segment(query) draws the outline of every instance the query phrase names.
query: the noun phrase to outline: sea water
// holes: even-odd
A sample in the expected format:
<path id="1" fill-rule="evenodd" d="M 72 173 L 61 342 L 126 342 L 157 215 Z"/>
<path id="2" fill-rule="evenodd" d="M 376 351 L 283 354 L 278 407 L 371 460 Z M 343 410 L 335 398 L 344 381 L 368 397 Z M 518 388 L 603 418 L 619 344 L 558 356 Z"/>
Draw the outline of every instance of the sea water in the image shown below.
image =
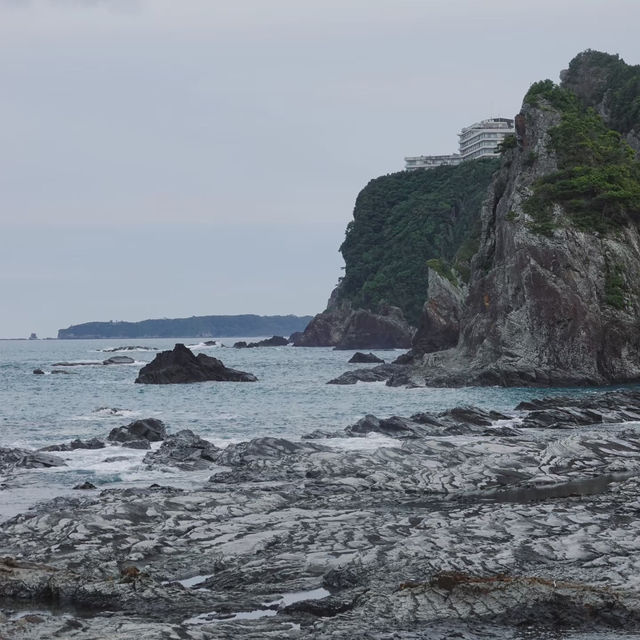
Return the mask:
<path id="1" fill-rule="evenodd" d="M 327 385 L 329 380 L 350 369 L 364 366 L 347 364 L 354 351 L 338 351 L 328 348 L 269 347 L 245 349 L 232 348 L 233 343 L 244 338 L 217 339 L 217 344 L 211 347 L 198 339 L 180 339 L 0 341 L 0 446 L 35 449 L 76 439 L 105 438 L 113 427 L 125 425 L 136 419 L 152 417 L 163 421 L 169 433 L 188 428 L 219 446 L 261 436 L 271 436 L 296 440 L 316 429 L 335 432 L 359 420 L 364 414 L 409 416 L 421 411 L 438 412 L 465 404 L 510 413 L 520 401 L 543 396 L 594 392 L 586 389 L 458 388 L 391 388 L 382 383 L 359 383 L 355 385 Z M 100 485 L 159 482 L 189 485 L 211 474 L 206 472 L 195 473 L 150 471 L 141 462 L 146 452 L 111 446 L 97 450 L 80 450 L 59 453 L 68 466 L 25 473 L 4 488 L 0 515 L 12 514 L 34 499 L 58 495 L 85 479 Z M 258 383 L 209 382 L 172 385 L 143 385 L 134 383 L 138 370 L 161 350 L 171 349 L 177 341 L 188 345 L 196 353 L 206 353 L 222 360 L 226 366 L 256 374 Z M 394 443 L 385 437 L 332 440 L 333 446 L 371 448 Z M 132 364 L 100 365 L 111 355 L 128 355 L 136 361 Z M 396 358 L 402 351 L 373 351 L 388 362 Z M 99 364 L 82 366 L 53 366 L 60 362 L 94 362 Z M 139 346 L 143 349 L 111 353 L 117 346 Z M 64 369 L 69 374 L 51 374 L 51 369 Z M 45 375 L 33 375 L 36 368 L 46 371 Z"/>

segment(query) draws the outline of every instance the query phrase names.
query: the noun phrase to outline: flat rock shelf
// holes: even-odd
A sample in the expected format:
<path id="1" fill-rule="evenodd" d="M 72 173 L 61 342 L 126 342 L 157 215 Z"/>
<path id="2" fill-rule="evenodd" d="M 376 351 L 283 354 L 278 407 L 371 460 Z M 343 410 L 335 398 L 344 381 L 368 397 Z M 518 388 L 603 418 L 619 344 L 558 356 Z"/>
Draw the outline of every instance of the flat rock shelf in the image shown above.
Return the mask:
<path id="1" fill-rule="evenodd" d="M 640 418 L 640 392 L 620 392 L 528 402 L 509 415 L 463 407 L 441 413 L 379 419 L 370 415 L 341 433 L 312 434 L 314 441 L 259 438 L 208 452 L 210 479 L 189 489 L 161 486 L 86 491 L 43 503 L 0 524 L 0 596 L 3 600 L 0 636 L 11 638 L 148 638 L 152 639 L 311 638 L 317 639 L 590 638 L 624 637 L 640 629 L 640 435 L 634 427 Z M 332 447 L 335 438 L 362 438 L 373 432 L 386 434 L 391 445 L 370 450 Z M 182 463 L 170 456 L 144 458 L 149 467 Z"/>

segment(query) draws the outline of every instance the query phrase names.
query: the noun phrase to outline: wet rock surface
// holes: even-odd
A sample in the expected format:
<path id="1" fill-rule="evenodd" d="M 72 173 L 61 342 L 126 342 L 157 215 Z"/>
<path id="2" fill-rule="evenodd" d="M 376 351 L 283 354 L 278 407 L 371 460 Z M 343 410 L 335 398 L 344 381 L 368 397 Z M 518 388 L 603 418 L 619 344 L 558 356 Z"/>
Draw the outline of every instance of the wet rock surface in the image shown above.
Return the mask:
<path id="1" fill-rule="evenodd" d="M 217 466 L 210 481 L 187 490 L 161 486 L 81 492 L 45 503 L 0 524 L 0 590 L 5 616 L 0 619 L 0 638 L 174 638 L 179 639 L 284 638 L 404 640 L 458 638 L 604 639 L 635 636 L 640 625 L 640 435 L 635 416 L 640 409 L 640 392 L 629 391 L 529 402 L 508 416 L 472 407 L 389 418 L 365 417 L 342 434 L 388 436 L 388 446 L 365 448 L 331 446 L 332 439 L 297 442 L 264 437 L 211 452 Z M 167 456 L 199 438 L 181 431 L 163 442 Z M 540 411 L 555 411 L 552 425 L 534 422 Z M 613 421 L 614 411 L 631 415 L 628 425 Z"/>
<path id="2" fill-rule="evenodd" d="M 19 448 L 8 448 L 0 447 L 0 473 L 4 474 L 11 471 L 16 468 L 35 469 L 62 466 L 66 464 L 63 459 L 57 456 L 42 452 Z"/>
<path id="3" fill-rule="evenodd" d="M 221 450 L 210 442 L 198 436 L 188 429 L 168 436 L 159 449 L 146 455 L 143 461 L 147 466 L 166 467 L 175 467 L 186 470 L 204 469 L 210 467 L 220 454 Z"/>
<path id="4" fill-rule="evenodd" d="M 164 440 L 167 436 L 166 428 L 163 422 L 154 418 L 148 418 L 134 421 L 128 425 L 119 427 L 112 429 L 107 438 L 110 441 L 123 443 L 142 440 L 150 442 L 156 442 Z"/>
<path id="5" fill-rule="evenodd" d="M 233 348 L 249 348 L 262 347 L 285 346 L 289 345 L 289 339 L 281 336 L 272 336 L 271 338 L 265 339 L 260 341 L 247 343 L 246 341 L 241 341 L 234 343 Z"/>
<path id="6" fill-rule="evenodd" d="M 135 360 L 128 356 L 113 356 L 104 360 L 102 364 L 104 365 L 123 364 L 131 364 L 135 362 Z"/>
<path id="7" fill-rule="evenodd" d="M 357 352 L 347 361 L 350 363 L 369 363 L 384 364 L 385 361 L 374 354 L 370 352 L 368 353 Z"/>
<path id="8" fill-rule="evenodd" d="M 47 446 L 42 448 L 41 451 L 70 451 L 78 449 L 98 449 L 106 447 L 105 442 L 97 438 L 91 438 L 91 439 L 84 441 L 80 439 L 76 439 L 68 443 Z"/>
<path id="9" fill-rule="evenodd" d="M 154 347 L 143 346 L 139 345 L 125 345 L 127 346 L 122 346 L 110 348 L 105 348 L 101 349 L 102 352 L 107 353 L 114 353 L 126 351 L 157 351 L 158 349 Z"/>
<path id="10" fill-rule="evenodd" d="M 349 385 L 359 382 L 378 382 L 390 380 L 395 374 L 403 373 L 408 369 L 402 365 L 384 364 L 375 367 L 348 371 L 329 381 L 328 384 Z"/>
<path id="11" fill-rule="evenodd" d="M 188 383 L 207 381 L 219 381 L 252 382 L 258 379 L 252 374 L 228 368 L 219 360 L 201 353 L 196 356 L 186 347 L 182 344 L 176 344 L 172 351 L 164 351 L 156 355 L 153 361 L 141 368 L 135 382 L 145 384 L 165 384 Z"/>

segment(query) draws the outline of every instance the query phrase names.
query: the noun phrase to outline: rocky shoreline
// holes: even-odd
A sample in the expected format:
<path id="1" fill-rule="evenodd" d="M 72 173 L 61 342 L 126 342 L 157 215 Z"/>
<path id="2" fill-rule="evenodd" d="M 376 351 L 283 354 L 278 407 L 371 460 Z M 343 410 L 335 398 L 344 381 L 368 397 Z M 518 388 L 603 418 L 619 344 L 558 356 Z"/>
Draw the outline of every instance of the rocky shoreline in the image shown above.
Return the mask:
<path id="1" fill-rule="evenodd" d="M 135 438 L 161 438 L 162 446 L 144 457 L 146 468 L 211 469 L 210 481 L 186 489 L 155 485 L 144 488 L 87 490 L 43 503 L 0 524 L 0 594 L 3 600 L 0 637 L 20 639 L 71 638 L 229 639 L 234 638 L 400 638 L 597 638 L 599 633 L 631 634 L 640 630 L 640 430 L 640 390 L 523 402 L 508 415 L 463 406 L 440 414 L 418 413 L 409 418 L 368 416 L 341 432 L 312 434 L 301 442 L 264 437 L 218 449 L 187 430 L 167 435 L 160 424 L 129 426 Z M 374 449 L 333 446 L 347 438 L 362 438 L 372 433 L 386 436 L 390 445 Z M 3 474 L 19 473 L 20 460 L 35 460 L 24 453 L 3 467 Z"/>

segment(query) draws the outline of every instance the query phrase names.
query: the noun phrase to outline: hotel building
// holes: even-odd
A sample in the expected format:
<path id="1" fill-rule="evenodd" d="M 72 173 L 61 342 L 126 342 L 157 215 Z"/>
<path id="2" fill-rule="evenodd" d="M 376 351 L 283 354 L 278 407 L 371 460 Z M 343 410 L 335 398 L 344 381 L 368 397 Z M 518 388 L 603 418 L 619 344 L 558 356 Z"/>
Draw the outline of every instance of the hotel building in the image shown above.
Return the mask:
<path id="1" fill-rule="evenodd" d="M 484 157 L 495 157 L 499 156 L 498 146 L 504 139 L 507 135 L 515 133 L 514 124 L 514 120 L 506 118 L 491 118 L 473 124 L 467 127 L 463 128 L 459 134 L 459 151 L 462 161 Z"/>

